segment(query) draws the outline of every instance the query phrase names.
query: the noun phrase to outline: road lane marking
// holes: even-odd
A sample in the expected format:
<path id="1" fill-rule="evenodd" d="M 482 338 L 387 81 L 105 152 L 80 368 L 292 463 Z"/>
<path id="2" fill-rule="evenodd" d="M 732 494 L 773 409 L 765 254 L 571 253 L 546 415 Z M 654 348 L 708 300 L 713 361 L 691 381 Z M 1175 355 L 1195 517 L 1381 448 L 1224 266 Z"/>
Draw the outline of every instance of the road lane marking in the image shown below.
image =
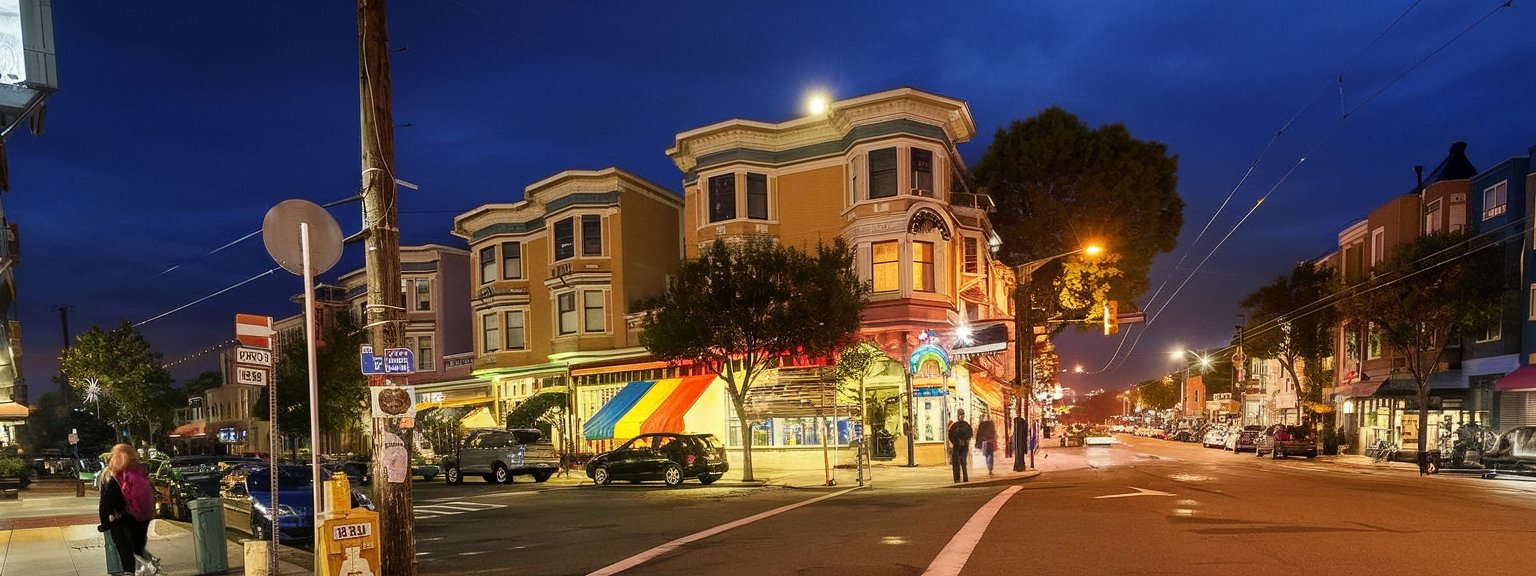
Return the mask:
<path id="1" fill-rule="evenodd" d="M 1105 495 L 1093 497 L 1097 499 L 1119 498 L 1141 496 L 1174 496 L 1175 494 L 1134 487 L 1129 487 L 1137 491 L 1132 493 Z"/>
<path id="2" fill-rule="evenodd" d="M 853 487 L 796 503 L 787 505 L 711 528 L 697 533 L 679 538 L 635 555 L 590 573 L 588 576 L 611 576 L 637 566 L 688 544 L 804 506 L 851 492 L 861 488 Z"/>
<path id="3" fill-rule="evenodd" d="M 992 520 L 1001 508 L 1022 487 L 1015 485 L 1004 490 L 976 511 L 973 515 L 952 538 L 923 573 L 923 576 L 954 576 L 959 574 Z"/>
<path id="4" fill-rule="evenodd" d="M 428 519 L 446 515 L 452 515 L 507 507 L 507 505 L 497 504 L 455 501 L 450 503 L 415 506 L 414 511 L 414 517 L 418 519 Z"/>

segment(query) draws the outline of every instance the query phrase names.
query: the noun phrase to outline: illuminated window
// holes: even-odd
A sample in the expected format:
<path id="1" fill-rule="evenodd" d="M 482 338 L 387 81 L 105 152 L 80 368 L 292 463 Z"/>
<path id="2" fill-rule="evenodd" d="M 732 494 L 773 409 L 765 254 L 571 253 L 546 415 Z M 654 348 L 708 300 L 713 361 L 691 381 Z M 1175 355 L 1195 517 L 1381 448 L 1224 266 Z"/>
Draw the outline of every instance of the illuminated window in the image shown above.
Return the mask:
<path id="1" fill-rule="evenodd" d="M 1382 355 L 1382 341 L 1380 333 L 1369 325 L 1367 339 L 1367 359 L 1379 359 Z"/>
<path id="2" fill-rule="evenodd" d="M 506 338 L 506 350 L 524 350 L 526 346 L 525 333 L 524 310 L 505 312 Z"/>
<path id="3" fill-rule="evenodd" d="M 980 272 L 979 263 L 979 239 L 972 237 L 964 237 L 963 242 L 964 258 L 963 271 L 968 274 L 977 274 Z"/>
<path id="4" fill-rule="evenodd" d="M 495 246 L 482 248 L 479 253 L 480 267 L 480 281 L 482 284 L 492 282 L 495 278 Z"/>
<path id="5" fill-rule="evenodd" d="M 913 291 L 931 292 L 935 291 L 934 244 L 930 242 L 913 242 L 913 258 L 912 279 Z"/>
<path id="6" fill-rule="evenodd" d="M 558 335 L 568 335 L 577 333 L 578 313 L 576 306 L 575 292 L 568 292 L 557 295 L 558 331 Z"/>
<path id="7" fill-rule="evenodd" d="M 712 177 L 708 181 L 709 213 L 709 222 L 715 222 L 736 219 L 735 174 L 726 174 Z"/>
<path id="8" fill-rule="evenodd" d="M 868 197 L 872 199 L 892 197 L 897 194 L 897 153 L 895 147 L 869 151 L 869 175 L 868 182 L 869 188 Z"/>
<path id="9" fill-rule="evenodd" d="M 490 353 L 499 350 L 500 339 L 500 334 L 498 318 L 496 314 L 483 314 L 481 318 L 482 330 L 482 353 Z"/>
<path id="10" fill-rule="evenodd" d="M 510 280 L 520 279 L 523 277 L 522 268 L 521 249 L 520 242 L 504 242 L 501 244 L 502 258 L 502 278 Z"/>
<path id="11" fill-rule="evenodd" d="M 583 308 L 584 332 L 603 332 L 606 328 L 605 302 L 603 291 L 583 291 Z"/>
<path id="12" fill-rule="evenodd" d="M 890 292 L 899 290 L 899 253 L 898 242 L 894 241 L 872 243 L 872 272 L 873 292 Z"/>

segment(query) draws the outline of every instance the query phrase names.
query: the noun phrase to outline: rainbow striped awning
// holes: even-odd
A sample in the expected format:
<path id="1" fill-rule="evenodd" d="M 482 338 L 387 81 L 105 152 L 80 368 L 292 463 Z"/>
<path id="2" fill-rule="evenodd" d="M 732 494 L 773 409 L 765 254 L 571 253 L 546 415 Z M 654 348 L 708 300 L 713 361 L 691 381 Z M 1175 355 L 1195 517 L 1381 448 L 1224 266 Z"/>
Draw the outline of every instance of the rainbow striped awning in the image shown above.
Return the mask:
<path id="1" fill-rule="evenodd" d="M 648 381 L 630 382 L 586 421 L 583 427 L 585 438 L 589 441 L 632 438 L 647 433 L 684 431 L 684 417 L 713 381 L 713 375 Z"/>

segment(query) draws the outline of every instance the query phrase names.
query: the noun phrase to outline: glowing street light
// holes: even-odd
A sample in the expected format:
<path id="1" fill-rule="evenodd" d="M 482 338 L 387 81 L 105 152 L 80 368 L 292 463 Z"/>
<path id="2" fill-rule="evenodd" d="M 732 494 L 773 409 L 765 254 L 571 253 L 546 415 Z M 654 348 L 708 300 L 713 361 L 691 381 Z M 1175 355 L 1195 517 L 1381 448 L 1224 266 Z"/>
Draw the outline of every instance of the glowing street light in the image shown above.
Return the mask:
<path id="1" fill-rule="evenodd" d="M 818 90 L 809 94 L 806 98 L 806 110 L 808 115 L 820 115 L 827 112 L 831 100 L 827 92 Z"/>
<path id="2" fill-rule="evenodd" d="M 1186 401 L 1188 393 L 1187 389 L 1187 385 L 1190 375 L 1190 369 L 1193 364 L 1198 363 L 1201 367 L 1202 372 L 1211 366 L 1211 360 L 1207 357 L 1186 348 L 1176 348 L 1170 352 L 1170 359 L 1176 361 L 1182 361 L 1189 357 L 1193 357 L 1197 362 L 1185 364 L 1185 375 L 1180 384 L 1180 397 L 1178 405 L 1180 416 L 1186 415 L 1187 411 Z"/>

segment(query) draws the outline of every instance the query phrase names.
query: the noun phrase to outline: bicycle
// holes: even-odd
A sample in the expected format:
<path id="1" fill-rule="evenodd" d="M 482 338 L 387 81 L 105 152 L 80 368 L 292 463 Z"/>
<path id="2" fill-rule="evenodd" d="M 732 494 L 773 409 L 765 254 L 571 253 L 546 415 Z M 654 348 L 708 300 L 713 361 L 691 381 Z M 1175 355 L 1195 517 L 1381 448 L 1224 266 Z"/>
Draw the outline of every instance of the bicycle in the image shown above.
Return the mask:
<path id="1" fill-rule="evenodd" d="M 1400 448 L 1396 443 L 1390 443 L 1384 439 L 1378 439 L 1372 447 L 1365 449 L 1365 455 L 1373 458 L 1373 462 L 1377 463 L 1388 462 L 1392 461 Z"/>

